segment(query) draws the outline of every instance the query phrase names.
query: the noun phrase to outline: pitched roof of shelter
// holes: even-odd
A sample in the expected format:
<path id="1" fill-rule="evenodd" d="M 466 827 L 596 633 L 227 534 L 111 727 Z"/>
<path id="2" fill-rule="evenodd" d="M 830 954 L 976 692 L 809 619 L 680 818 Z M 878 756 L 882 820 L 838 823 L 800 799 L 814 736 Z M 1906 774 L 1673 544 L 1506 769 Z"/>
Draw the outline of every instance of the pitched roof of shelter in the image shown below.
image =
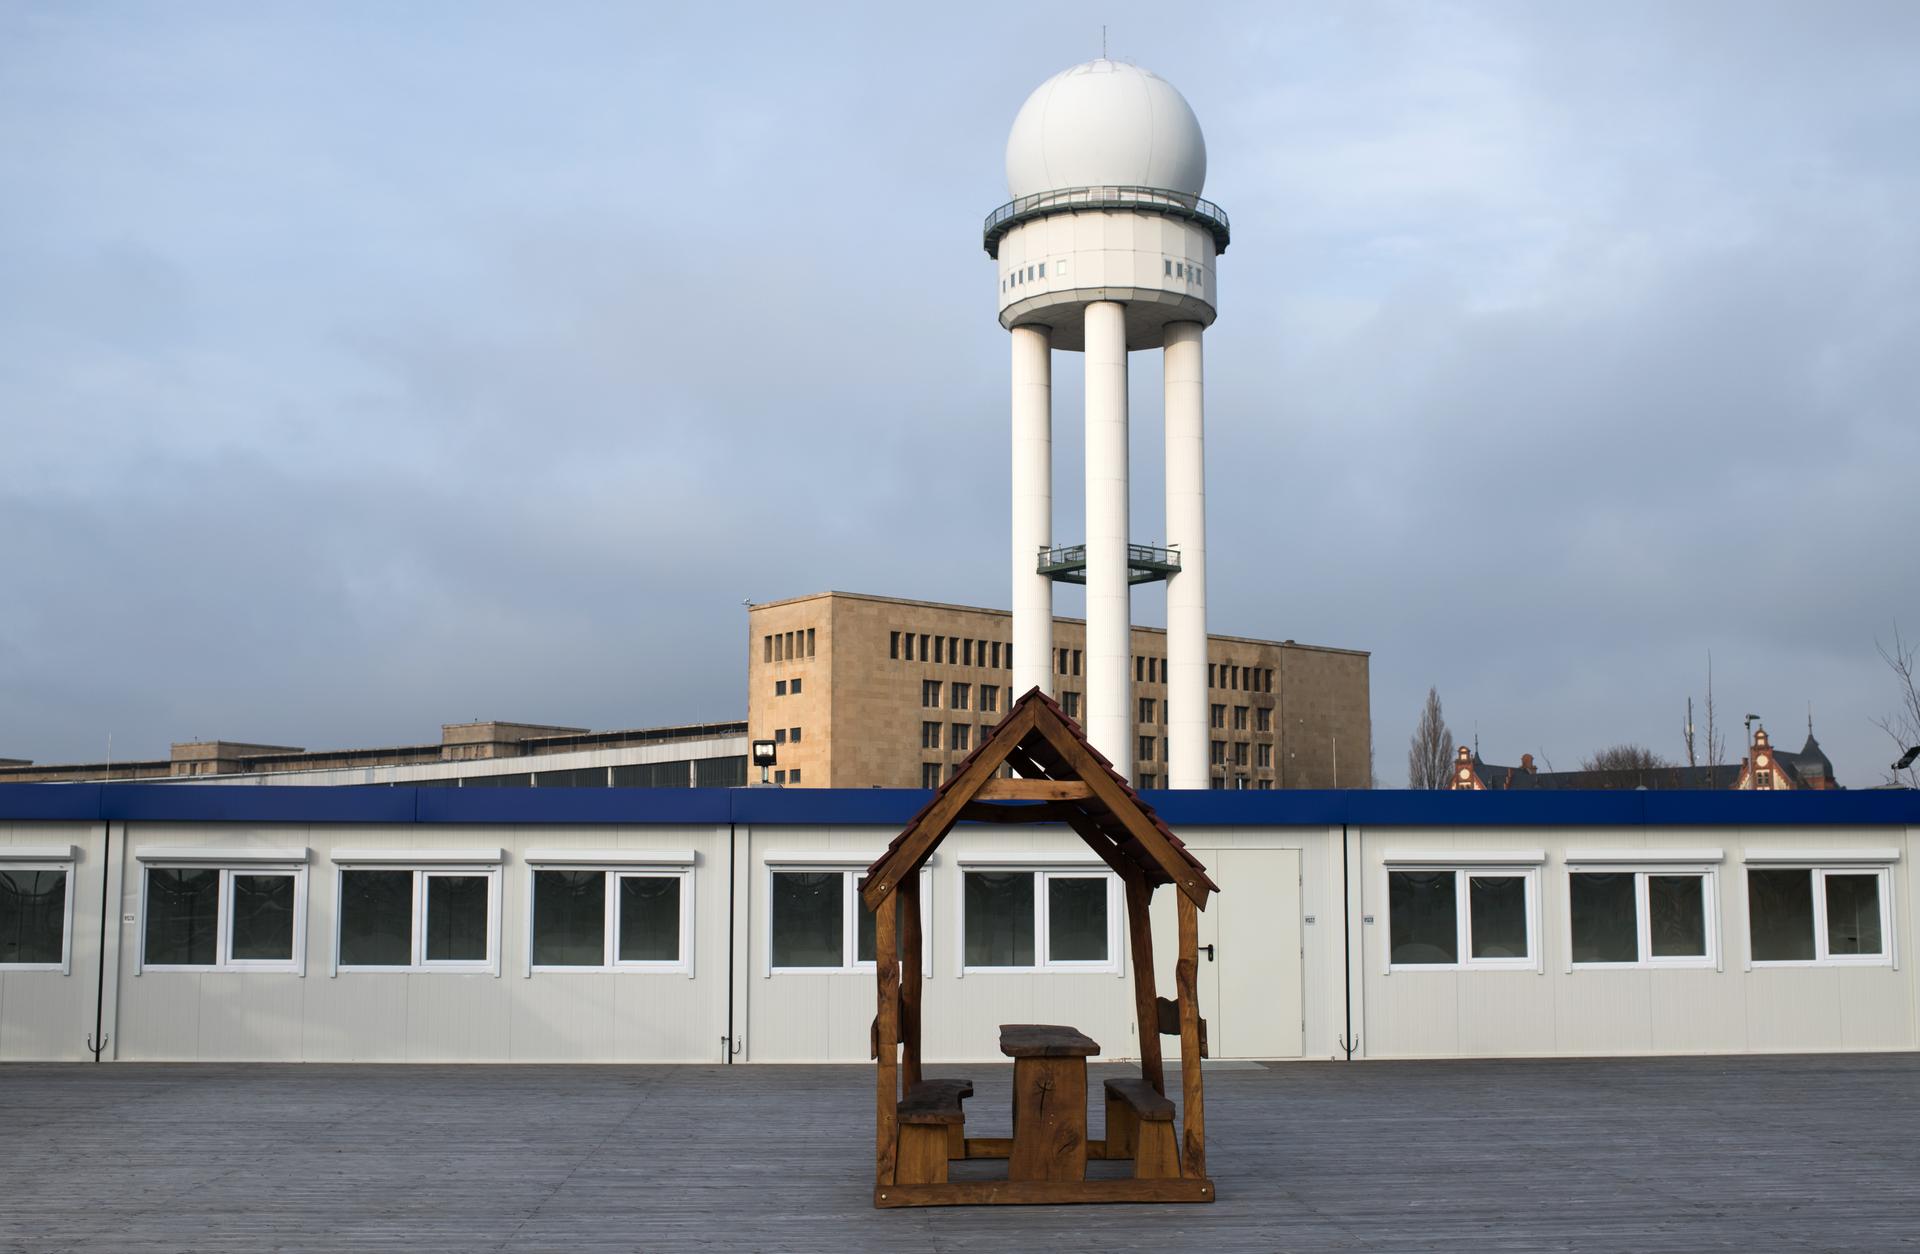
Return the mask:
<path id="1" fill-rule="evenodd" d="M 1202 865 L 1058 704 L 1036 687 L 1021 697 L 904 828 L 870 869 L 862 894 L 870 908 L 876 907 L 903 878 L 917 869 L 957 822 L 1066 823 L 1123 879 L 1153 887 L 1171 883 L 1203 909 L 1209 892 L 1219 891 Z M 995 778 L 1002 764 L 1011 767 L 1018 778 Z"/>

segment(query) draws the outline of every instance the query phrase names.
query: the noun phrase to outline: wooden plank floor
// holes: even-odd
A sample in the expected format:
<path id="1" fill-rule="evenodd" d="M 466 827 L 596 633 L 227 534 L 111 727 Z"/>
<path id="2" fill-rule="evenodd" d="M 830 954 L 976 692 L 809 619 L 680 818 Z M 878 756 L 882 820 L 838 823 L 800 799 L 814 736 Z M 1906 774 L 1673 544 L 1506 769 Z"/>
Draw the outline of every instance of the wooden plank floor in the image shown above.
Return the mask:
<path id="1" fill-rule="evenodd" d="M 1209 1161 L 1222 1200 L 1213 1206 L 1016 1208 L 875 1212 L 870 1208 L 871 1070 L 851 1067 L 469 1067 L 202 1065 L 0 1065 L 0 1251 L 190 1251 L 893 1250 L 1536 1250 L 1920 1250 L 1920 1055 L 1711 1059 L 1309 1064 L 1208 1072 Z M 969 1131 L 1006 1134 L 1008 1067 L 961 1068 L 976 1081 Z"/>

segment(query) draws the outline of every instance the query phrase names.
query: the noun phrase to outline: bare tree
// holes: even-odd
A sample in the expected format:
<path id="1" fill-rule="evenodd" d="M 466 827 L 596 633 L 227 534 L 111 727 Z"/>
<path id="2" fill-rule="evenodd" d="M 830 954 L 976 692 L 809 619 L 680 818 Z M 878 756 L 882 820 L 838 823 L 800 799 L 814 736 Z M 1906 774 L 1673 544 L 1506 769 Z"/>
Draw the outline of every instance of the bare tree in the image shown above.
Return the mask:
<path id="1" fill-rule="evenodd" d="M 1704 702 L 1704 734 L 1700 750 L 1704 754 L 1709 771 L 1709 787 L 1718 787 L 1719 780 L 1718 768 L 1722 765 L 1725 754 L 1724 734 L 1718 730 L 1713 689 L 1712 660 L 1709 651 L 1707 662 L 1707 681 Z M 1689 766 L 1694 764 L 1694 748 L 1691 736 L 1691 716 L 1689 722 Z"/>
<path id="2" fill-rule="evenodd" d="M 1669 769 L 1673 764 L 1646 747 L 1627 743 L 1620 743 L 1601 750 L 1583 761 L 1581 767 L 1582 771 L 1633 770 L 1654 770 Z"/>
<path id="3" fill-rule="evenodd" d="M 1886 733 L 1893 744 L 1896 757 L 1904 757 L 1907 749 L 1920 744 L 1920 689 L 1916 685 L 1916 648 L 1905 645 L 1896 621 L 1893 630 L 1893 643 L 1890 649 L 1876 638 L 1876 649 L 1895 676 L 1896 710 L 1888 715 L 1871 721 Z M 1912 763 L 1903 771 L 1889 767 L 1885 774 L 1886 782 L 1920 788 L 1920 763 Z"/>
<path id="4" fill-rule="evenodd" d="M 1435 688 L 1430 687 L 1416 730 L 1411 739 L 1408 756 L 1409 788 L 1435 790 L 1447 787 L 1455 754 L 1454 739 L 1444 720 L 1441 703 Z"/>
<path id="5" fill-rule="evenodd" d="M 1686 754 L 1687 766 L 1692 767 L 1697 766 L 1697 761 L 1693 712 L 1693 700 L 1690 695 L 1687 699 L 1687 708 L 1686 717 L 1683 729 L 1683 738 Z"/>

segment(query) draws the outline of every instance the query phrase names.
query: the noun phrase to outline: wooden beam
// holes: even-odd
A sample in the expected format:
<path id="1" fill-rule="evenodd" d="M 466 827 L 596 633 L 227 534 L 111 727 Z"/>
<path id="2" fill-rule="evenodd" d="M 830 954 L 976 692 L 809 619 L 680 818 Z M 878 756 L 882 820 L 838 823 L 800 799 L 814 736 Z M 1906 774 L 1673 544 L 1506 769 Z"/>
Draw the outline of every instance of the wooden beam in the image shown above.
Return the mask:
<path id="1" fill-rule="evenodd" d="M 1197 992 L 1198 942 L 1197 907 L 1188 896 L 1177 896 L 1179 956 L 1176 966 L 1176 983 L 1180 1017 L 1183 1094 L 1182 1107 L 1183 1138 L 1181 1159 L 1182 1174 L 1189 1179 L 1203 1179 L 1206 1175 L 1203 1080 Z"/>
<path id="2" fill-rule="evenodd" d="M 961 812 L 1005 760 L 1008 752 L 1034 727 L 1040 703 L 1020 707 L 990 733 L 987 741 L 921 817 L 908 839 L 887 854 L 868 877 L 861 892 L 869 909 L 874 909 L 898 887 L 900 880 L 916 872 L 926 857 L 953 826 Z"/>
<path id="3" fill-rule="evenodd" d="M 1126 885 L 1145 883 L 1142 871 L 1138 864 L 1123 855 L 1110 839 L 1082 815 L 1076 811 L 1066 822 Z"/>
<path id="4" fill-rule="evenodd" d="M 1091 785 L 1094 799 L 1100 803 L 1124 825 L 1178 890 L 1198 907 L 1204 907 L 1211 887 L 1205 875 L 1173 848 L 1166 836 L 1145 817 L 1138 804 L 1079 740 L 1055 719 L 1037 722 L 1037 730 L 1062 757 L 1070 769 Z"/>
<path id="5" fill-rule="evenodd" d="M 1091 787 L 1083 781 L 1070 780 L 1062 781 L 1043 779 L 996 779 L 988 781 L 974 796 L 978 800 L 1064 801 L 1085 799 L 1092 796 Z"/>
<path id="6" fill-rule="evenodd" d="M 897 898 L 900 903 L 900 938 L 902 973 L 900 997 L 901 1009 L 901 1034 L 903 1043 L 902 1080 L 903 1090 L 909 1092 L 922 1081 L 922 961 L 923 947 L 920 890 L 921 875 L 915 873 L 902 882 Z M 876 958 L 883 957 L 883 952 L 876 950 Z"/>
<path id="7" fill-rule="evenodd" d="M 1077 1181 L 950 1181 L 944 1184 L 897 1185 L 875 1189 L 874 1203 L 877 1208 L 997 1204 L 1146 1203 L 1208 1203 L 1216 1200 L 1212 1181 L 1204 1179 L 1176 1178 L 1172 1179 L 1101 1179 Z"/>
<path id="8" fill-rule="evenodd" d="M 998 804 L 976 801 L 963 806 L 957 821 L 980 822 L 998 824 L 1032 824 L 1058 822 L 1065 823 L 1081 812 L 1077 806 L 1067 802 L 1051 802 L 1017 805 Z"/>
<path id="9" fill-rule="evenodd" d="M 1141 1056 L 1142 1077 L 1161 1095 L 1166 1095 L 1158 1017 L 1150 913 L 1151 889 L 1137 878 L 1125 884 L 1134 990 Z"/>
<path id="10" fill-rule="evenodd" d="M 876 1036 L 876 1187 L 884 1188 L 895 1183 L 897 1144 L 897 1106 L 900 1096 L 898 1077 L 898 977 L 896 916 L 898 897 L 889 894 L 875 910 L 878 1014 Z"/>
<path id="11" fill-rule="evenodd" d="M 1162 997 L 1157 999 L 1157 1008 L 1161 1035 L 1180 1036 L 1182 1032 L 1179 1004 L 1175 1001 Z M 1208 1039 L 1208 1020 L 1202 1015 L 1198 1020 L 1199 1026 L 1200 1056 L 1204 1059 L 1210 1057 Z"/>

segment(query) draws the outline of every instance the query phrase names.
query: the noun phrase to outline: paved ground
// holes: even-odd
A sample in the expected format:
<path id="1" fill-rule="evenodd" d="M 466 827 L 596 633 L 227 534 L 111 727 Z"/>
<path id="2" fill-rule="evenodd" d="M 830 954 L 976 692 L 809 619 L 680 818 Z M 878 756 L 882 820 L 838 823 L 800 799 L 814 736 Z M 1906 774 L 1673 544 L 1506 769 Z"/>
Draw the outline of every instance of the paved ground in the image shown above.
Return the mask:
<path id="1" fill-rule="evenodd" d="M 871 1072 L 856 1068 L 0 1065 L 0 1251 L 535 1250 L 1296 1250 L 1920 1250 L 1920 1055 L 1722 1059 L 1276 1065 L 1208 1072 L 1210 1163 L 1221 1201 L 1211 1206 L 1012 1208 L 875 1212 L 870 1208 Z M 978 1067 L 969 1130 L 1005 1134 L 1008 1068 Z"/>

